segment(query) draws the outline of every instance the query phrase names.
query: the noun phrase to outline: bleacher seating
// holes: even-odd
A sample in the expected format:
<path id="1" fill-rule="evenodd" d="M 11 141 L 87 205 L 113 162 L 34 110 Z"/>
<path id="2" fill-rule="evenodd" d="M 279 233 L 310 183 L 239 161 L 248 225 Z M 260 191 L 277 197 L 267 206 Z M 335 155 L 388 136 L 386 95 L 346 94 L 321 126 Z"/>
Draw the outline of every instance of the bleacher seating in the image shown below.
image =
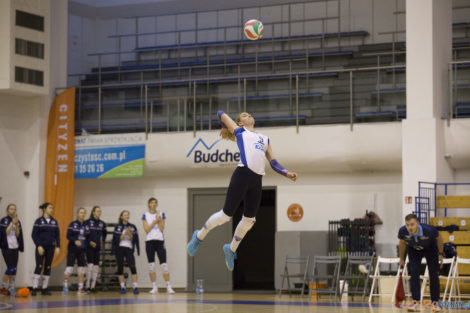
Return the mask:
<path id="1" fill-rule="evenodd" d="M 207 115 L 219 106 L 234 111 L 240 110 L 240 102 L 247 106 L 247 110 L 254 113 L 260 126 L 291 125 L 297 121 L 297 117 L 293 114 L 297 98 L 299 107 L 299 120 L 301 124 L 350 123 L 350 97 L 353 96 L 353 122 L 388 121 L 399 121 L 406 118 L 405 73 L 406 44 L 402 42 L 346 46 L 341 40 L 345 38 L 367 38 L 368 32 L 359 29 L 358 31 L 264 38 L 255 42 L 244 40 L 211 41 L 192 43 L 141 46 L 131 51 L 137 57 L 133 60 L 127 60 L 113 66 L 95 67 L 88 73 L 75 75 L 81 79 L 81 102 L 78 110 L 82 111 L 80 125 L 92 132 L 97 129 L 97 109 L 106 110 L 105 119 L 101 124 L 101 132 L 112 132 L 140 130 L 145 128 L 141 113 L 144 104 L 142 80 L 148 88 L 148 97 L 156 108 L 163 106 L 168 108 L 175 98 L 192 103 L 194 82 L 197 87 L 197 106 L 204 106 L 204 115 L 197 119 L 199 128 L 207 129 L 213 118 Z M 453 65 L 467 76 L 467 81 L 458 80 L 453 87 L 459 92 L 454 101 L 454 117 L 470 117 L 470 87 L 468 83 L 470 62 Z M 349 90 L 349 68 L 373 67 L 378 65 L 385 66 L 377 86 L 377 70 L 367 74 L 355 73 L 353 83 L 353 94 Z M 173 129 L 173 125 L 168 125 L 168 114 L 177 114 L 169 108 L 159 112 L 151 125 L 154 131 Z M 452 44 L 460 50 L 470 45 L 469 38 L 456 38 Z M 101 57 L 116 55 L 123 52 L 91 53 L 90 56 Z M 322 40 L 338 38 L 338 46 L 324 45 Z M 99 84 L 102 91 L 101 105 L 98 105 L 98 88 L 85 88 Z M 187 54 L 183 57 L 172 52 L 183 50 L 196 53 L 192 57 Z M 470 22 L 453 24 L 454 28 L 467 28 Z M 309 43 L 317 42 L 322 41 L 321 47 L 309 47 Z M 294 93 L 297 75 L 299 79 L 298 96 Z M 231 47 L 232 52 L 222 53 L 220 47 Z M 252 47 L 266 47 L 261 49 L 254 51 Z M 212 109 L 206 108 L 211 100 Z"/>
<path id="2" fill-rule="evenodd" d="M 252 44 L 267 42 L 271 43 L 276 42 L 290 41 L 297 40 L 322 39 L 327 38 L 350 37 L 355 36 L 364 37 L 370 34 L 366 31 L 352 31 L 348 32 L 338 32 L 330 33 L 316 34 L 293 36 L 288 36 L 268 38 L 262 38 L 255 42 L 251 41 L 247 39 L 241 40 L 217 41 L 204 42 L 198 43 L 191 43 L 170 45 L 152 46 L 140 47 L 135 49 L 135 51 L 149 51 L 170 50 L 188 48 L 198 48 L 202 47 L 231 45 Z"/>

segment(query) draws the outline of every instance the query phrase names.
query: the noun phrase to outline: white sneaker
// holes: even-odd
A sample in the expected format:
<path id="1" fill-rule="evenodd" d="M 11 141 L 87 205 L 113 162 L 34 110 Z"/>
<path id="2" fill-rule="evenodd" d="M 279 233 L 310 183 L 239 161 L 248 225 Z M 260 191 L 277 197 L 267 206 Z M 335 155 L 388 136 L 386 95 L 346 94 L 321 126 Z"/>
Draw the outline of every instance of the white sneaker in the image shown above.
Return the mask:
<path id="1" fill-rule="evenodd" d="M 87 294 L 86 293 L 83 289 L 82 289 L 78 289 L 77 291 L 77 295 Z"/>
<path id="2" fill-rule="evenodd" d="M 154 288 L 148 292 L 151 294 L 157 294 L 158 292 L 158 288 Z"/>
<path id="3" fill-rule="evenodd" d="M 370 273 L 369 272 L 370 268 L 370 264 L 369 263 L 367 264 L 362 264 L 358 266 L 359 271 L 364 274 Z"/>
<path id="4" fill-rule="evenodd" d="M 170 287 L 172 286 L 167 286 L 167 293 L 170 294 L 175 294 L 175 291 Z"/>

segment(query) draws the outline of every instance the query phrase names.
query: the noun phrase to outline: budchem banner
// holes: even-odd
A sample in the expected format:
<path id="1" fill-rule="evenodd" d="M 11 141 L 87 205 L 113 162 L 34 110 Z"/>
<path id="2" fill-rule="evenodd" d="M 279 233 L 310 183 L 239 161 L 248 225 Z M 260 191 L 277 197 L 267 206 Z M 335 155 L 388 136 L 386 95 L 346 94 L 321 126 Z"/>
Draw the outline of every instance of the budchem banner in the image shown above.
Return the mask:
<path id="1" fill-rule="evenodd" d="M 59 224 L 61 245 L 60 254 L 53 259 L 52 267 L 54 267 L 62 262 L 67 255 L 66 240 L 67 225 L 73 220 L 74 190 L 74 128 L 75 96 L 75 88 L 70 88 L 57 95 L 49 113 L 47 140 L 46 169 L 45 194 L 45 201 L 53 204 L 54 208 L 53 215 L 57 220 Z"/>
<path id="2" fill-rule="evenodd" d="M 142 177 L 144 173 L 145 151 L 145 134 L 120 134 L 118 135 L 95 135 L 75 137 L 75 178 L 114 178 L 137 177 Z"/>

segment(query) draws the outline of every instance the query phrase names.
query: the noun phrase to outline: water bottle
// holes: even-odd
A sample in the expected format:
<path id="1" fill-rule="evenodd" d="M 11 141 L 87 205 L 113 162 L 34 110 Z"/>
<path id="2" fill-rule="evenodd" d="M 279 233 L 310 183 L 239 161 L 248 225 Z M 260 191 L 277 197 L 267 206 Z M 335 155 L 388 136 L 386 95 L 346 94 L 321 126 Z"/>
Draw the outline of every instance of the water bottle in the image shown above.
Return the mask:
<path id="1" fill-rule="evenodd" d="M 196 285 L 196 294 L 198 295 L 202 295 L 204 292 L 203 283 L 203 279 L 199 278 L 198 280 L 197 278 Z"/>

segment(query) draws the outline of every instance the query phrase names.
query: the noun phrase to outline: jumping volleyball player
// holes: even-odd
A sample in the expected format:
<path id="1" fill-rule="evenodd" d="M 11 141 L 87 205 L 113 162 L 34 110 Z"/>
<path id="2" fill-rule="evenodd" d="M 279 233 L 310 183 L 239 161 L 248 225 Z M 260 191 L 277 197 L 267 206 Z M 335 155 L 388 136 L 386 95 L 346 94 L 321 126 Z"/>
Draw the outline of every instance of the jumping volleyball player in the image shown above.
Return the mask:
<path id="1" fill-rule="evenodd" d="M 267 158 L 273 170 L 295 182 L 298 176 L 296 172 L 290 172 L 277 162 L 273 154 L 269 139 L 267 136 L 254 132 L 254 118 L 248 113 L 244 112 L 238 115 L 236 123 L 226 114 L 222 111 L 218 111 L 218 117 L 222 124 L 221 137 L 227 140 L 231 140 L 236 141 L 240 152 L 240 162 L 232 175 L 223 209 L 210 216 L 201 230 L 195 230 L 188 245 L 188 254 L 193 257 L 196 253 L 200 244 L 212 229 L 229 221 L 239 206 L 242 201 L 244 201 L 244 209 L 243 216 L 236 229 L 231 243 L 223 246 L 227 268 L 232 272 L 234 268 L 234 261 L 236 257 L 236 251 L 241 241 L 249 230 L 252 228 L 255 222 L 255 217 L 260 205 L 262 193 L 262 177 L 265 173 L 265 158 Z"/>

